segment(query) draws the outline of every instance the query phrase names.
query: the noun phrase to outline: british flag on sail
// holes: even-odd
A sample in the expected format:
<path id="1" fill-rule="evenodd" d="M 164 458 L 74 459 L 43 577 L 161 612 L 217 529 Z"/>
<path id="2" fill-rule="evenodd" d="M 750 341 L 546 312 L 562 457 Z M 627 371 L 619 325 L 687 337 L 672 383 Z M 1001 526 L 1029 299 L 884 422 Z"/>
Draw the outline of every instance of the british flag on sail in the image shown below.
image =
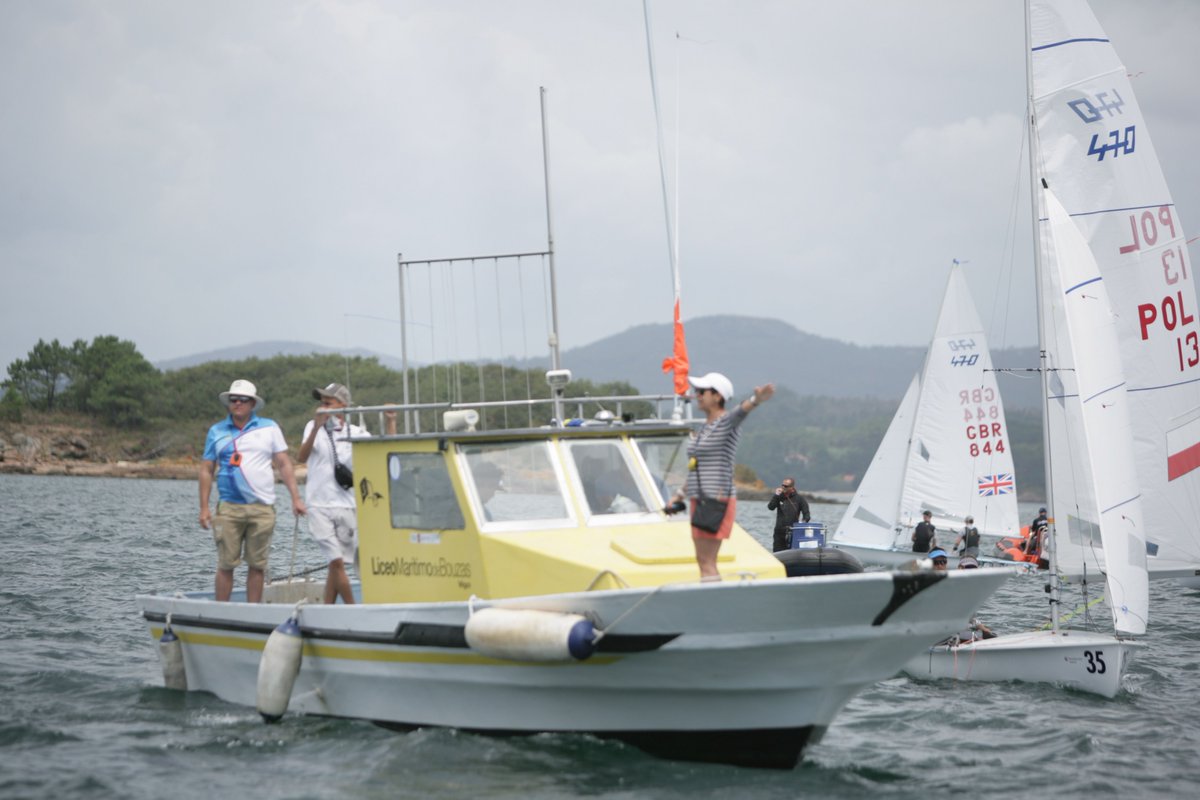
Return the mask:
<path id="1" fill-rule="evenodd" d="M 1012 473 L 1002 473 L 993 475 L 983 476 L 978 478 L 978 492 L 980 496 L 987 497 L 1012 493 L 1016 487 Z"/>

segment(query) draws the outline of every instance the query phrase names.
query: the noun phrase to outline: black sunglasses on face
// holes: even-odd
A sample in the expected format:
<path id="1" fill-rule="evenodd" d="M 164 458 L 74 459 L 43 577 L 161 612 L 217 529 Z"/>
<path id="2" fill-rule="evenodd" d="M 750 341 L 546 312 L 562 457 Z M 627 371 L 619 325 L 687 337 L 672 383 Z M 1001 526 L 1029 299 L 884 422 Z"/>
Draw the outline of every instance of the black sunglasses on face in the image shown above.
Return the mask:
<path id="1" fill-rule="evenodd" d="M 244 396 L 234 396 L 232 395 L 228 397 L 229 403 L 248 403 L 253 402 L 253 398 L 248 397 Z"/>

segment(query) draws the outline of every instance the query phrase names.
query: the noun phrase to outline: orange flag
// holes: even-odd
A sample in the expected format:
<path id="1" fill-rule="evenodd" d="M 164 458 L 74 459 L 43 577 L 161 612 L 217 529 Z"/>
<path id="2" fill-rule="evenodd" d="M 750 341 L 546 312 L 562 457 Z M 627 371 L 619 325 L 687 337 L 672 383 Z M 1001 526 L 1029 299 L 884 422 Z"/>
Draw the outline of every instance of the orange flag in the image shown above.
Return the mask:
<path id="1" fill-rule="evenodd" d="M 677 296 L 674 306 L 674 339 L 673 356 L 663 359 L 662 368 L 663 373 L 674 373 L 674 391 L 676 395 L 685 395 L 689 389 L 688 378 L 689 363 L 683 325 L 680 319 L 680 302 Z"/>

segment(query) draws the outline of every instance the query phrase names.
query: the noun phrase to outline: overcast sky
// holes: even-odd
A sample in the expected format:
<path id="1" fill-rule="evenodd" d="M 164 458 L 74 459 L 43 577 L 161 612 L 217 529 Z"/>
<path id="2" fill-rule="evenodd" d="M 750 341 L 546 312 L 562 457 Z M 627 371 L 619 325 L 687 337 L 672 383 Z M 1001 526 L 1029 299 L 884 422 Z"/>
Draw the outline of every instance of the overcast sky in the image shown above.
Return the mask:
<path id="1" fill-rule="evenodd" d="M 260 340 L 299 340 L 399 354 L 396 253 L 416 259 L 545 249 L 546 234 L 538 87 L 547 87 L 552 203 L 563 348 L 586 344 L 635 324 L 670 321 L 672 297 L 641 0 L 426 2 L 81 2 L 6 0 L 0 29 L 0 368 L 26 353 L 39 337 L 66 341 L 115 333 L 155 361 Z M 1035 342 L 1021 139 L 1025 81 L 1022 4 L 1005 0 L 878 2 L 695 2 L 651 0 L 651 12 L 670 171 L 678 164 L 684 317 L 726 313 L 786 319 L 803 330 L 858 344 L 927 343 L 950 262 L 963 259 L 993 347 Z M 1200 2 L 1096 0 L 1092 5 L 1128 68 L 1189 237 L 1200 231 L 1200 45 Z M 504 273 L 498 322 L 495 268 L 413 273 L 414 358 L 545 353 L 543 274 L 535 259 Z M 429 322 L 449 334 L 431 351 Z"/>

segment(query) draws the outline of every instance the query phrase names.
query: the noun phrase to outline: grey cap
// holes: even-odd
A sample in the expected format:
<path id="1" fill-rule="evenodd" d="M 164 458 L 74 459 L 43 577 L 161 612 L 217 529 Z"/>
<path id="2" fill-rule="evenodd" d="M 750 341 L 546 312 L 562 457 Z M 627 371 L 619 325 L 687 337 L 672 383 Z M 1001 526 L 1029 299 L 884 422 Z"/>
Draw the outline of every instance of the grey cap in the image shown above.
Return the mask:
<path id="1" fill-rule="evenodd" d="M 312 393 L 314 399 L 319 400 L 327 397 L 336 399 L 348 407 L 351 403 L 351 396 L 348 388 L 339 383 L 332 383 L 323 388 L 315 388 Z"/>

